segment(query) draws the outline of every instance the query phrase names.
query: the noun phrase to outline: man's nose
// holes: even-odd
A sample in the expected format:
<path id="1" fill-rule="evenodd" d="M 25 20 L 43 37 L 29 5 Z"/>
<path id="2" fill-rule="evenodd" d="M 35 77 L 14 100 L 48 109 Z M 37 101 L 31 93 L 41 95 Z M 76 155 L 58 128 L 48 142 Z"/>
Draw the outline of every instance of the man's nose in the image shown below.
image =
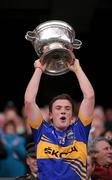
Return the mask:
<path id="1" fill-rule="evenodd" d="M 112 148 L 111 146 L 108 150 L 108 153 L 112 155 Z"/>
<path id="2" fill-rule="evenodd" d="M 67 113 L 63 110 L 62 112 L 61 110 L 61 114 L 64 115 Z"/>

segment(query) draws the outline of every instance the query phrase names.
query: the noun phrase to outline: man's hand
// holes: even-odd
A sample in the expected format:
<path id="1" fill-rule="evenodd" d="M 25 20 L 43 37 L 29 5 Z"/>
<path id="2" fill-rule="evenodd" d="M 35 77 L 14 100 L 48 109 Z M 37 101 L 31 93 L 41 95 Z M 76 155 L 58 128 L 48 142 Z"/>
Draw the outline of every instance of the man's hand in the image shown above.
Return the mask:
<path id="1" fill-rule="evenodd" d="M 37 69 L 35 68 L 39 68 L 43 71 L 41 72 L 44 72 L 46 68 L 46 63 L 44 64 L 43 65 L 40 61 L 40 59 L 37 59 L 34 63 L 34 68 Z"/>
<path id="2" fill-rule="evenodd" d="M 67 65 L 70 71 L 77 72 L 80 68 L 80 64 L 78 59 L 74 59 L 74 62 L 73 60 L 71 64 L 69 63 L 67 63 Z"/>

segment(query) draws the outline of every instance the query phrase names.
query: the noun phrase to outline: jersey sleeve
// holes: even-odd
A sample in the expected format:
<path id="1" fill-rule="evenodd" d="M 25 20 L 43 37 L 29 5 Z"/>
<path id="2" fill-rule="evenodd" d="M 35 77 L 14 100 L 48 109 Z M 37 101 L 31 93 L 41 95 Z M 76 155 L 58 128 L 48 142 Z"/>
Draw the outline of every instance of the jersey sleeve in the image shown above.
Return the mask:
<path id="1" fill-rule="evenodd" d="M 28 119 L 27 122 L 31 128 L 35 129 L 39 129 L 43 121 L 43 115 L 42 117 L 41 113 L 35 122 L 33 119 Z"/>
<path id="2" fill-rule="evenodd" d="M 79 141 L 83 141 L 86 145 L 88 142 L 88 138 L 91 126 L 92 118 L 92 116 L 87 119 L 83 119 L 85 118 L 79 113 L 78 117 L 75 124 L 73 125 L 74 129 L 74 132 L 78 138 Z"/>

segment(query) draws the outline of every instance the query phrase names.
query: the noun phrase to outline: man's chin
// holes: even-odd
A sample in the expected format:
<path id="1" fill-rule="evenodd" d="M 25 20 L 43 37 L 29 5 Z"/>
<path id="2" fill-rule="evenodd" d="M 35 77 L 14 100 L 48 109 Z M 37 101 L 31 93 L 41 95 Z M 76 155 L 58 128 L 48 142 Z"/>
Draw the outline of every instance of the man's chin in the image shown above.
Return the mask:
<path id="1" fill-rule="evenodd" d="M 59 129 L 62 130 L 68 129 L 66 128 L 69 126 L 66 125 L 60 125 Z"/>

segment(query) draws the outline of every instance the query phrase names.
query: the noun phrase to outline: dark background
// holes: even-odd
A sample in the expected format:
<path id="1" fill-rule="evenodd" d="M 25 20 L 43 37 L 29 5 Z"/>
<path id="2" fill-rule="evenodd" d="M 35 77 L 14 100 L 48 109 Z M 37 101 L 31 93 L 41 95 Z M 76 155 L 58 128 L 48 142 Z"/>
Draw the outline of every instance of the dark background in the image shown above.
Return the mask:
<path id="1" fill-rule="evenodd" d="M 100 104 L 105 107 L 112 106 L 112 62 L 112 47 L 111 43 L 112 33 L 112 5 L 111 0 L 71 0 L 67 1 L 63 0 L 18 0 L 0 0 L 0 54 L 1 52 L 0 61 L 0 111 L 2 111 L 7 101 L 13 100 L 20 110 L 23 105 L 24 101 L 24 93 L 27 85 L 32 75 L 34 70 L 33 65 L 34 61 L 38 58 L 34 49 L 30 42 L 25 40 L 25 35 L 28 30 L 34 30 L 36 26 L 45 21 L 55 19 L 59 20 L 63 20 L 67 22 L 75 29 L 76 33 L 76 38 L 81 40 L 83 44 L 80 50 L 76 50 L 75 54 L 77 58 L 79 58 L 82 66 L 87 75 L 94 87 L 96 96 L 96 104 Z M 74 100 L 79 101 L 81 100 L 82 96 L 76 77 L 70 72 L 65 75 L 54 77 L 43 74 L 40 85 L 39 89 L 38 98 L 38 104 L 42 106 L 48 103 L 52 97 L 63 92 L 68 93 L 72 96 Z"/>

